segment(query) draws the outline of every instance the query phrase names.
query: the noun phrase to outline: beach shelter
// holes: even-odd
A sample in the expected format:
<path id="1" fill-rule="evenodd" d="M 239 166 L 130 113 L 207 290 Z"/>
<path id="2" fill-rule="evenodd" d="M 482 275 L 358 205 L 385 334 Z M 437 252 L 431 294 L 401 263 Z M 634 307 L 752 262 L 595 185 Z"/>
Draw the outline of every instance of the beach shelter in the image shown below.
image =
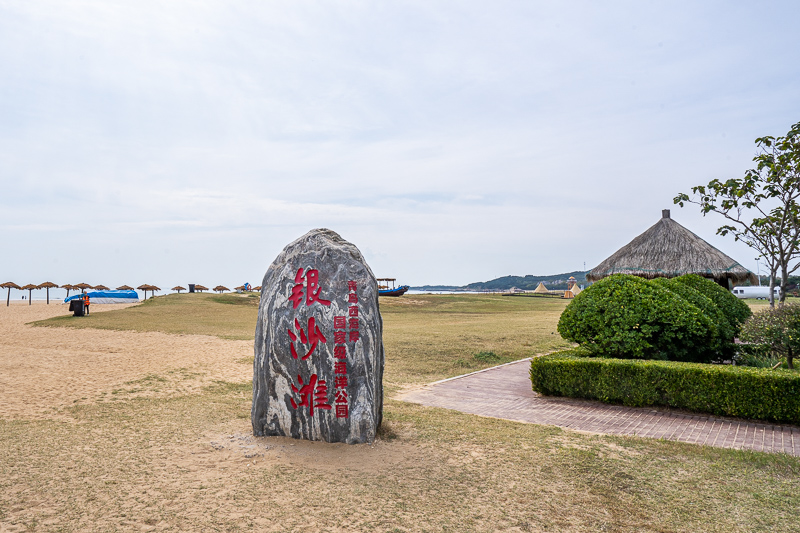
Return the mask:
<path id="1" fill-rule="evenodd" d="M 756 275 L 722 252 L 670 218 L 670 210 L 662 210 L 662 217 L 658 222 L 606 259 L 586 275 L 587 280 L 593 282 L 616 273 L 630 274 L 649 279 L 660 277 L 672 278 L 686 274 L 697 274 L 713 280 L 727 288 L 749 280 L 754 286 L 757 282 Z"/>
<path id="2" fill-rule="evenodd" d="M 11 305 L 10 304 L 10 289 L 13 288 L 20 290 L 21 290 L 21 287 L 16 284 L 12 282 L 6 282 L 2 284 L 1 283 L 0 288 L 7 288 L 7 306 Z"/>
<path id="3" fill-rule="evenodd" d="M 126 285 L 122 285 L 124 286 L 117 287 L 116 290 L 134 290 L 134 288 Z"/>
<path id="4" fill-rule="evenodd" d="M 31 298 L 32 290 L 35 290 L 39 288 L 37 285 L 29 284 L 28 284 L 20 288 L 23 290 L 29 290 L 29 295 L 28 299 L 29 301 L 29 305 L 31 305 Z"/>
<path id="5" fill-rule="evenodd" d="M 171 290 L 176 291 L 180 294 L 180 291 L 183 290 L 187 290 L 187 289 L 181 286 L 176 286 L 171 289 Z"/>
<path id="6" fill-rule="evenodd" d="M 109 288 L 109 287 L 102 285 L 97 285 L 93 287 L 94 290 L 105 291 L 111 290 Z"/>
<path id="7" fill-rule="evenodd" d="M 230 291 L 231 290 L 224 286 L 219 285 L 212 289 L 216 292 L 218 292 L 221 294 L 226 291 Z"/>
<path id="8" fill-rule="evenodd" d="M 43 283 L 38 286 L 39 289 L 46 289 L 47 297 L 47 303 L 49 306 L 49 289 L 52 288 L 56 288 L 59 286 L 58 285 L 48 281 Z"/>
<path id="9" fill-rule="evenodd" d="M 94 288 L 90 285 L 85 283 L 80 283 L 73 286 L 73 289 L 80 289 L 83 293 L 86 289 L 90 289 Z"/>
<path id="10" fill-rule="evenodd" d="M 198 292 L 208 291 L 209 290 L 207 287 L 197 284 L 196 283 L 195 290 Z"/>
<path id="11" fill-rule="evenodd" d="M 578 284 L 576 282 L 569 290 L 574 294 L 572 295 L 576 296 L 582 292 L 582 290 Z"/>
<path id="12" fill-rule="evenodd" d="M 253 291 L 261 291 L 262 287 L 261 286 L 257 286 L 252 288 Z"/>
<path id="13" fill-rule="evenodd" d="M 67 290 L 67 297 L 69 297 L 69 292 L 72 290 L 74 290 L 74 286 L 70 284 L 66 284 L 61 286 L 61 288 L 63 288 Z"/>
<path id="14" fill-rule="evenodd" d="M 539 294 L 547 294 L 550 292 L 546 287 L 543 282 L 539 282 L 539 283 L 536 288 L 533 292 Z"/>
<path id="15" fill-rule="evenodd" d="M 136 288 L 140 290 L 144 291 L 144 296 L 143 300 L 147 298 L 146 293 L 147 295 L 147 291 L 151 291 L 151 297 L 155 296 L 154 295 L 154 292 L 162 290 L 158 287 L 153 285 L 147 284 L 143 284 Z"/>

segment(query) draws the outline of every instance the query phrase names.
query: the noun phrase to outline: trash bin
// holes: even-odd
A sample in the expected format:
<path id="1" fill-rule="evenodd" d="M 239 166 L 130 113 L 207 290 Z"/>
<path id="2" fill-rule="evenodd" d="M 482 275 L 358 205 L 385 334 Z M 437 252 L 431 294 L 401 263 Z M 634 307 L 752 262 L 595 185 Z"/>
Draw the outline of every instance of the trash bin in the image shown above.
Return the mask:
<path id="1" fill-rule="evenodd" d="M 189 284 L 189 293 L 194 293 L 195 291 L 195 284 Z"/>
<path id="2" fill-rule="evenodd" d="M 73 312 L 73 316 L 85 316 L 84 307 L 84 303 L 83 299 L 79 298 L 70 301 L 70 308 Z"/>

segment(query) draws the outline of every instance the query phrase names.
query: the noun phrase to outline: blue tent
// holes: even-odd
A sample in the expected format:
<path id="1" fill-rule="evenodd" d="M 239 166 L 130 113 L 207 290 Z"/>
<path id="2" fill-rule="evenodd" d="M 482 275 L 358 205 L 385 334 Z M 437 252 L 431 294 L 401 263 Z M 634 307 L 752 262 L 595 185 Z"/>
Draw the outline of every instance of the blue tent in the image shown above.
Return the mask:
<path id="1" fill-rule="evenodd" d="M 94 291 L 85 293 L 89 296 L 91 304 L 107 304 L 130 303 L 136 303 L 140 301 L 135 290 L 109 290 L 107 291 Z M 67 303 L 73 300 L 81 298 L 85 295 L 81 294 L 76 294 L 65 299 L 63 303 Z"/>

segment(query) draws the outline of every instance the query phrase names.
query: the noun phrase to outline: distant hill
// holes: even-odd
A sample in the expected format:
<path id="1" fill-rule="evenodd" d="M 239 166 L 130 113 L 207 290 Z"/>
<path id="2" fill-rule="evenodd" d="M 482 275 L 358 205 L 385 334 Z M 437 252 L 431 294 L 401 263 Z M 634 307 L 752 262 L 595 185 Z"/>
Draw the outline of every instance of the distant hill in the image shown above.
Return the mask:
<path id="1" fill-rule="evenodd" d="M 585 270 L 553 275 L 506 276 L 483 282 L 477 282 L 462 286 L 433 285 L 417 286 L 411 287 L 412 290 L 431 291 L 502 291 L 514 288 L 525 290 L 534 290 L 540 282 L 544 282 L 548 289 L 563 290 L 567 288 L 568 279 L 573 276 L 579 285 L 587 285 Z"/>

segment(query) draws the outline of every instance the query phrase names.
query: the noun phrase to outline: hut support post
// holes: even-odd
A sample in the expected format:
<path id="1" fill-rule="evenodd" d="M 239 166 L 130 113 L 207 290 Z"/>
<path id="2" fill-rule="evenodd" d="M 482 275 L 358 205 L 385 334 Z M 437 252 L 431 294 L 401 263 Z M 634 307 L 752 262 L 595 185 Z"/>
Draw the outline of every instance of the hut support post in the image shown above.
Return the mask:
<path id="1" fill-rule="evenodd" d="M 7 290 L 7 308 L 10 304 L 10 286 Z"/>

